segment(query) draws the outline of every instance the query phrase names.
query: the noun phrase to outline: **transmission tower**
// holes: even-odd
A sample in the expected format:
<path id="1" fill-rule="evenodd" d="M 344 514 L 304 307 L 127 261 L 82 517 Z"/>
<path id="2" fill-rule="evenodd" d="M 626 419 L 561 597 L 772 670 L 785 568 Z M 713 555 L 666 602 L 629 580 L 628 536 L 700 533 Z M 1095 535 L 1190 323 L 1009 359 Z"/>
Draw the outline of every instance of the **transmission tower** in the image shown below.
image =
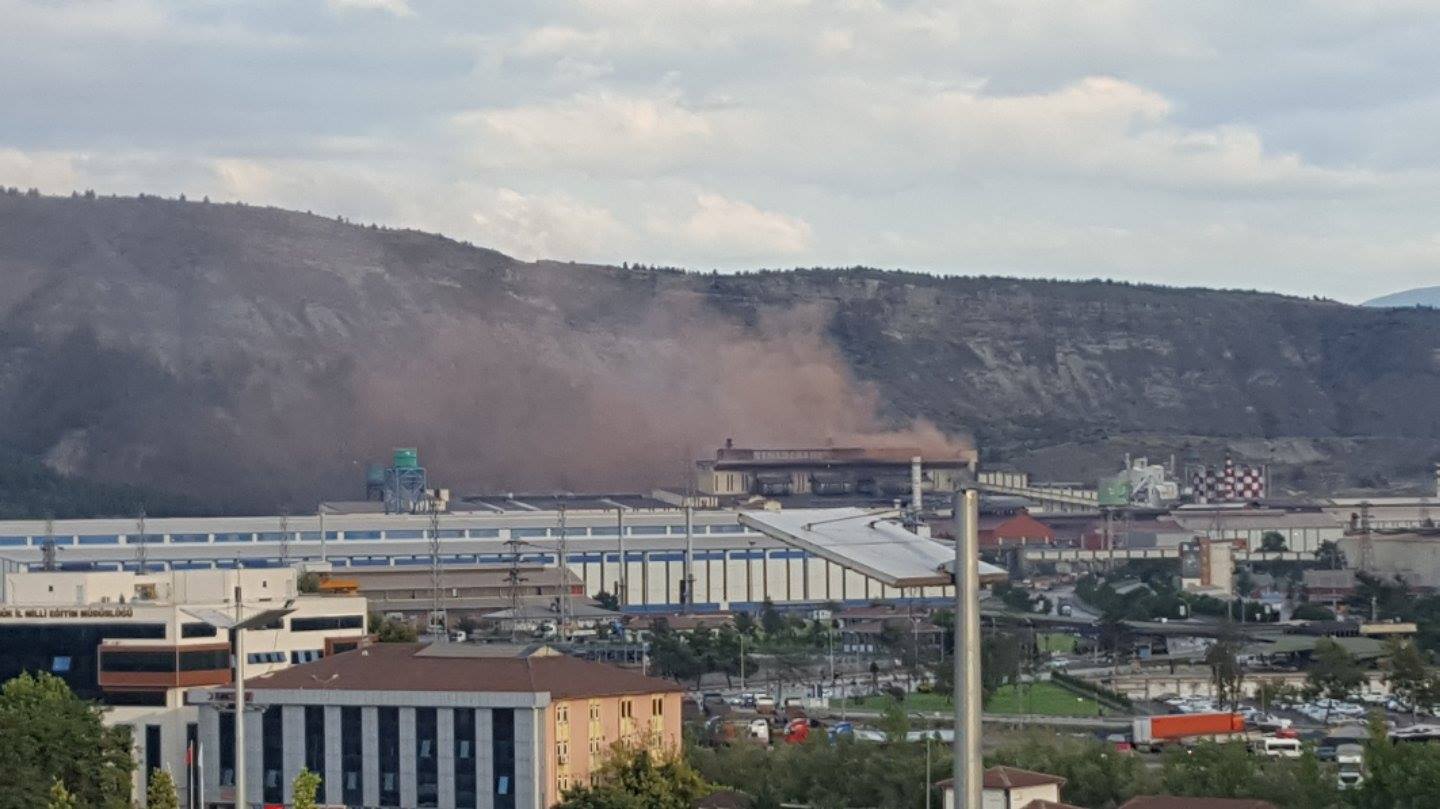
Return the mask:
<path id="1" fill-rule="evenodd" d="M 559 535 L 557 545 L 557 560 L 556 567 L 558 579 L 558 596 L 557 600 L 558 624 L 558 635 L 562 643 L 567 641 L 570 609 L 570 598 L 566 562 L 568 554 L 568 531 L 566 506 L 563 502 L 559 505 L 558 516 Z"/>
<path id="2" fill-rule="evenodd" d="M 52 572 L 57 569 L 56 548 L 56 543 L 54 535 L 54 521 L 52 516 L 47 515 L 45 521 L 45 534 L 42 553 L 43 571 Z"/>
<path id="3" fill-rule="evenodd" d="M 504 543 L 510 549 L 510 568 L 507 574 L 507 583 L 510 606 L 510 635 L 512 643 L 518 641 L 518 624 L 521 604 L 520 585 L 525 580 L 520 574 L 520 547 L 525 543 L 521 540 L 512 537 Z"/>
<path id="4" fill-rule="evenodd" d="M 137 564 L 137 571 L 142 574 L 146 571 L 148 559 L 148 538 L 146 534 L 146 513 L 142 504 L 137 515 L 137 533 L 135 538 L 137 542 L 136 558 Z"/>
<path id="5" fill-rule="evenodd" d="M 441 564 L 440 505 L 438 500 L 432 498 L 429 503 L 429 537 L 431 588 L 431 605 L 429 627 L 433 632 L 437 619 L 439 622 L 439 639 L 445 639 L 448 628 L 446 625 L 441 580 Z"/>
<path id="6" fill-rule="evenodd" d="M 280 555 L 282 567 L 289 567 L 290 546 L 291 536 L 288 526 L 288 511 L 282 510 L 279 519 L 280 545 Z"/>

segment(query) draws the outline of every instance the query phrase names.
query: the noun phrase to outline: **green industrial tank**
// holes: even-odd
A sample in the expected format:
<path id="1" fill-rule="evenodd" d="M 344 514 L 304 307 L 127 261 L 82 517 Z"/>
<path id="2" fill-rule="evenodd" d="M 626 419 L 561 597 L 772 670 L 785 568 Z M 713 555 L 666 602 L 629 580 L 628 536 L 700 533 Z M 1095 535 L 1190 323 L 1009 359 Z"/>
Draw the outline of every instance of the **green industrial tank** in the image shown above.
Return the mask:
<path id="1" fill-rule="evenodd" d="M 396 468 L 409 469 L 418 468 L 418 452 L 416 448 L 396 448 L 393 454 L 393 466 Z"/>

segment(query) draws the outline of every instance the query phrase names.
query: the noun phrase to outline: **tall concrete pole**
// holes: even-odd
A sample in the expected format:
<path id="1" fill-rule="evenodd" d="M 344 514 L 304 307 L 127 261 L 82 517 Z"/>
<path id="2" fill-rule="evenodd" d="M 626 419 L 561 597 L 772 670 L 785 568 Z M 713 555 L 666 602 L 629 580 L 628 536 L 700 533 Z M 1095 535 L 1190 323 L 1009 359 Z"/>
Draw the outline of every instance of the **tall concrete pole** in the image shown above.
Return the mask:
<path id="1" fill-rule="evenodd" d="M 956 693 L 955 710 L 953 780 L 956 798 L 955 809 L 980 809 L 982 804 L 981 727 L 982 700 L 980 658 L 981 649 L 978 561 L 978 491 L 966 484 L 954 494 L 953 506 L 955 543 L 955 589 L 956 593 L 954 675 Z"/>
<path id="2" fill-rule="evenodd" d="M 245 690 L 244 673 L 245 657 L 242 597 L 242 587 L 237 584 L 234 589 L 235 612 L 234 647 L 235 666 L 234 687 L 235 706 L 234 737 L 234 755 L 235 775 L 234 792 L 236 809 L 248 809 L 246 798 L 245 716 Z"/>

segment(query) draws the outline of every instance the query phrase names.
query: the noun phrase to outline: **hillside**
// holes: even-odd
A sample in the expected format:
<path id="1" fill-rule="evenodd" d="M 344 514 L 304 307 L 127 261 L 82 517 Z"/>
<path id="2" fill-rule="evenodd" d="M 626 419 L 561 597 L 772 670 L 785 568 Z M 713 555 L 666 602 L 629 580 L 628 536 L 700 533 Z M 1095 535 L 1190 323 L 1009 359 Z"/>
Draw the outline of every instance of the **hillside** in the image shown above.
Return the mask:
<path id="1" fill-rule="evenodd" d="M 1422 306 L 1435 308 L 1440 306 L 1440 286 L 1433 286 L 1408 290 L 1379 297 L 1366 301 L 1364 305 L 1374 307 L 1409 307 Z"/>
<path id="2" fill-rule="evenodd" d="M 1031 463 L 1063 475 L 1130 448 L 1216 453 L 1228 446 L 1290 464 L 1282 477 L 1298 488 L 1422 481 L 1440 453 L 1440 414 L 1428 404 L 1440 397 L 1440 312 L 1376 309 L 1253 293 L 988 278 L 948 278 L 861 269 L 772 272 L 727 276 L 549 262 L 526 263 L 434 235 L 353 225 L 291 211 L 143 198 L 55 198 L 0 195 L 0 442 L 69 475 L 169 492 L 216 507 L 309 509 L 318 497 L 357 497 L 365 464 L 397 445 L 416 445 L 436 477 L 459 490 L 638 487 L 678 480 L 686 462 L 729 435 L 742 442 L 910 441 L 935 452 L 972 434 L 990 459 Z"/>

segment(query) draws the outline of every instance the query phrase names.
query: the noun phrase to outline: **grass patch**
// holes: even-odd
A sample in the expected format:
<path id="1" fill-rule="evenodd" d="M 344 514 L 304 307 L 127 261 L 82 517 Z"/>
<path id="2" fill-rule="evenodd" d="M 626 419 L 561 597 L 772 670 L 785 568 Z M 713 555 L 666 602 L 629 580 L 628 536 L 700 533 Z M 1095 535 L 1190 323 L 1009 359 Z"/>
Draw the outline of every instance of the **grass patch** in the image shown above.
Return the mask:
<path id="1" fill-rule="evenodd" d="M 1026 714 L 1073 717 L 1093 717 L 1101 715 L 1100 706 L 1092 699 L 1080 697 L 1061 687 L 1048 682 L 1038 682 L 1026 685 L 1001 687 L 984 706 L 987 712 L 1003 714 Z"/>
<path id="2" fill-rule="evenodd" d="M 1042 652 L 1051 652 L 1069 654 L 1075 651 L 1078 638 L 1074 635 L 1059 633 L 1044 633 L 1037 635 L 1037 644 Z"/>
<path id="3" fill-rule="evenodd" d="M 953 712 L 953 704 L 943 695 L 920 693 L 909 693 L 901 703 L 904 710 L 911 712 Z M 891 702 L 891 697 L 886 695 L 864 697 L 857 703 L 853 700 L 849 702 L 849 707 L 869 711 L 885 711 Z M 840 708 L 840 700 L 831 700 L 831 707 Z"/>
<path id="4" fill-rule="evenodd" d="M 1073 717 L 1092 717 L 1100 715 L 1098 702 L 1089 698 L 1079 698 L 1072 692 L 1050 682 L 1037 682 L 1022 687 L 1006 686 L 998 690 L 986 704 L 985 712 L 1004 714 L 1026 714 Z M 942 695 L 919 693 L 910 693 L 900 704 L 906 712 L 952 712 L 953 704 Z M 883 695 L 866 697 L 857 702 L 852 700 L 848 705 L 853 709 L 882 712 L 890 705 L 891 697 Z M 840 708 L 840 700 L 831 700 L 831 707 Z"/>

